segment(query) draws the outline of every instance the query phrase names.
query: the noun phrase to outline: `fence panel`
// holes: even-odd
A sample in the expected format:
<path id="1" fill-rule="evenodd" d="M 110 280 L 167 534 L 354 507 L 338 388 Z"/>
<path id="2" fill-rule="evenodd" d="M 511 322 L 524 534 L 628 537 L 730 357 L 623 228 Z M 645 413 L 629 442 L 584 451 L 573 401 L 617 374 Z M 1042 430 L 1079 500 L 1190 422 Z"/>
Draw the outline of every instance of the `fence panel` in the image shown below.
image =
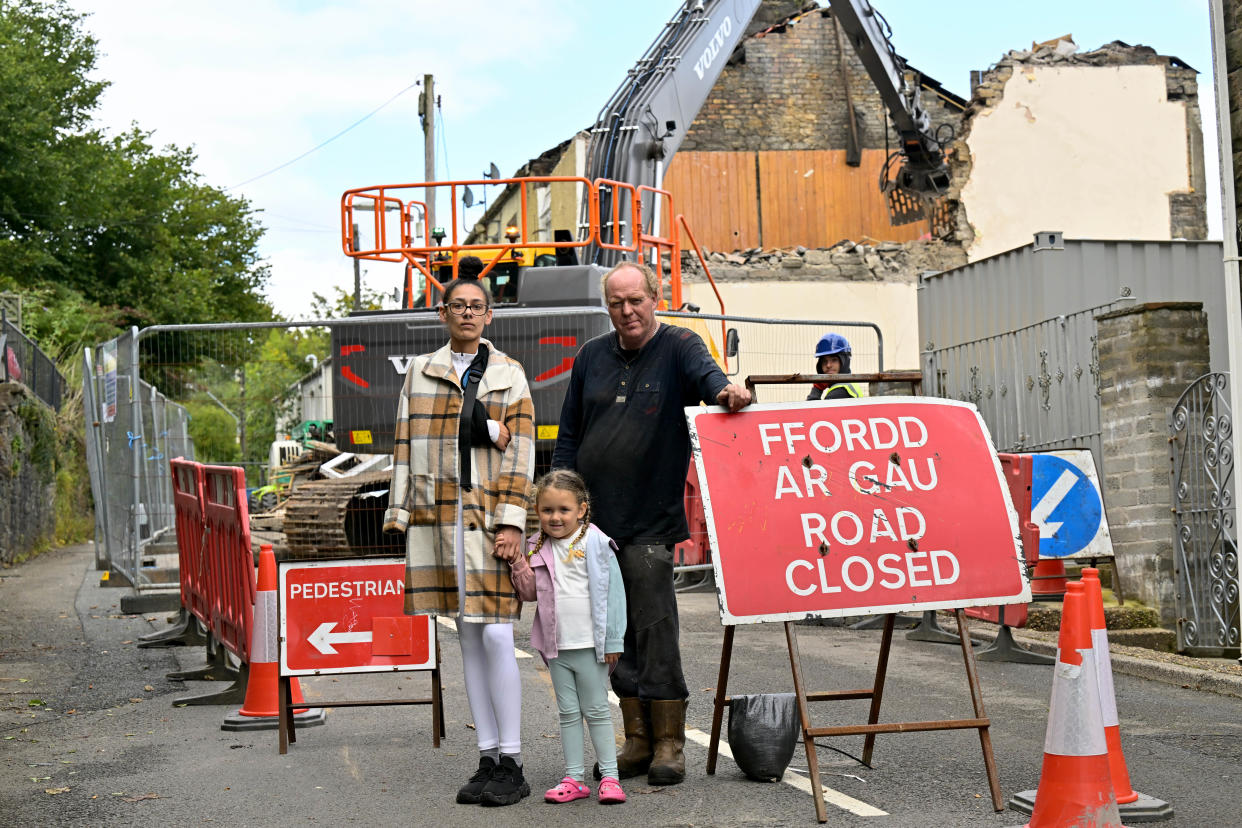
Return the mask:
<path id="1" fill-rule="evenodd" d="M 1098 468 L 1103 468 L 1099 411 L 1099 369 L 1095 316 L 1117 304 L 1108 304 L 1044 320 L 1000 334 L 946 347 L 934 346 L 923 353 L 923 372 L 932 395 L 972 402 L 979 409 L 998 451 L 1019 452 L 1074 447 L 1091 448 Z"/>
<path id="2" fill-rule="evenodd" d="M 150 543 L 175 536 L 175 519 L 169 458 L 180 456 L 193 460 L 194 448 L 189 433 L 189 412 L 140 376 L 136 328 L 84 355 L 83 390 L 88 453 L 87 459 L 95 505 L 97 564 L 123 575 L 138 589 L 155 587 L 143 565 L 143 556 Z"/>
<path id="3" fill-rule="evenodd" d="M 1172 499 L 1174 518 L 1174 538 L 1178 650 L 1201 656 L 1239 656 L 1242 631 L 1240 623 L 1239 568 L 1236 532 L 1236 506 L 1233 501 L 1234 441 L 1226 373 L 1210 373 L 1197 380 L 1181 395 L 1169 419 Z"/>
<path id="4" fill-rule="evenodd" d="M 24 383 L 40 400 L 52 408 L 59 411 L 65 380 L 57 369 L 53 360 L 6 318 L 1 318 L 0 323 L 0 380 Z"/>
<path id="5" fill-rule="evenodd" d="M 180 457 L 225 468 L 242 467 L 250 487 L 264 482 L 269 446 L 286 435 L 275 430 L 297 411 L 312 410 L 300 396 L 313 395 L 317 419 L 330 420 L 338 451 L 359 453 L 333 462 L 333 473 L 348 472 L 353 464 L 366 473 L 344 478 L 294 482 L 300 496 L 289 501 L 279 519 L 290 555 L 297 550 L 347 549 L 353 554 L 391 554 L 393 539 L 380 534 L 389 480 L 383 470 L 384 432 L 391 432 L 400 377 L 412 356 L 440 345 L 445 334 L 427 316 L 380 314 L 308 322 L 163 326 L 132 333 L 87 354 L 85 391 L 94 417 L 88 417 L 91 473 L 97 504 L 97 529 L 112 566 L 143 588 L 142 555 L 147 546 L 177 524 L 181 486 L 170 479 L 170 458 Z M 845 332 L 853 345 L 853 369 L 862 372 L 882 371 L 883 338 L 877 325 L 856 321 L 794 320 L 661 312 L 662 322 L 687 326 L 703 334 L 737 383 L 750 374 L 811 373 L 814 369 L 813 345 L 826 330 Z M 493 339 L 526 367 L 536 402 L 536 422 L 541 463 L 549 461 L 573 355 L 583 338 L 570 339 L 572 309 L 497 309 L 516 345 Z M 805 399 L 808 386 L 764 387 L 763 402 Z M 245 507 L 245 502 L 228 502 L 219 482 L 205 495 L 215 510 Z M 373 414 L 365 429 L 349 423 L 355 409 Z M 696 560 L 708 559 L 706 534 L 702 534 Z M 735 339 L 738 349 L 724 361 L 728 341 Z M 602 306 L 590 314 L 609 326 Z M 323 365 L 330 365 L 331 383 L 324 382 Z M 697 495 L 691 492 L 687 506 L 693 514 Z M 369 429 L 368 444 L 356 433 Z M 373 392 L 363 407 L 358 396 Z M 384 335 L 365 335 L 367 327 Z M 309 371 L 307 355 L 316 356 Z"/>
<path id="6" fill-rule="evenodd" d="M 251 630 L 256 586 L 256 571 L 250 540 L 249 518 L 245 494 L 245 479 L 243 470 L 237 467 L 203 466 L 203 514 L 205 523 L 208 576 L 210 583 L 211 629 L 216 639 L 245 662 L 250 663 Z"/>
<path id="7" fill-rule="evenodd" d="M 203 466 L 197 463 L 176 458 L 170 462 L 173 479 L 179 569 L 182 606 L 200 620 L 206 628 L 211 629 L 211 615 L 205 526 L 203 509 L 204 499 Z"/>
<path id="8" fill-rule="evenodd" d="M 852 348 L 851 370 L 860 373 L 883 371 L 883 336 L 878 326 L 868 322 L 832 320 L 776 319 L 740 316 L 675 312 L 657 312 L 657 317 L 668 323 L 684 325 L 697 331 L 708 343 L 714 355 L 723 355 L 727 349 L 728 331 L 736 331 L 737 354 L 724 361 L 726 373 L 737 382 L 749 375 L 813 373 L 815 368 L 814 347 L 820 336 L 831 330 L 847 335 Z M 808 385 L 771 386 L 762 388 L 760 402 L 778 402 L 804 400 L 811 389 Z"/>

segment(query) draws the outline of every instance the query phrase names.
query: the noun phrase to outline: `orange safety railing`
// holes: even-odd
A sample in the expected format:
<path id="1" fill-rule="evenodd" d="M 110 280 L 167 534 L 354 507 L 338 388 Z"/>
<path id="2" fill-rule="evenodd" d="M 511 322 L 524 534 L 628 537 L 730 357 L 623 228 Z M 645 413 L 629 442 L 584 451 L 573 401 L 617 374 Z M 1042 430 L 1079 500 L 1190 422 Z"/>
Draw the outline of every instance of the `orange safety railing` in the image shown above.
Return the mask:
<path id="1" fill-rule="evenodd" d="M 684 214 L 677 214 L 674 224 L 674 228 L 678 233 L 678 243 L 680 239 L 679 232 L 684 231 L 698 259 L 705 275 L 719 303 L 721 316 L 725 316 L 724 302 L 702 250 L 689 226 Z M 680 294 L 680 254 L 678 253 L 672 266 L 673 276 L 673 307 L 681 307 Z M 720 322 L 721 328 L 721 344 L 727 343 L 727 331 L 725 322 L 722 318 Z M 728 348 L 723 348 L 722 352 L 723 370 L 728 374 Z"/>
<path id="2" fill-rule="evenodd" d="M 426 302 L 432 304 L 433 290 L 443 290 L 443 285 L 432 272 L 436 262 L 451 262 L 455 276 L 458 260 L 465 254 L 484 254 L 484 277 L 499 262 L 521 250 L 536 248 L 582 248 L 596 240 L 597 225 L 593 224 L 586 239 L 568 241 L 534 240 L 529 225 L 530 186 L 577 183 L 588 193 L 594 192 L 589 179 L 572 176 L 533 176 L 507 179 L 481 179 L 426 182 L 351 189 L 343 194 L 341 204 L 341 229 L 344 253 L 351 257 L 383 262 L 404 262 L 407 266 L 407 295 L 412 297 L 413 270 L 417 269 L 424 277 Z M 461 237 L 459 205 L 462 187 L 517 187 L 520 206 L 518 224 L 504 242 L 465 243 Z M 434 241 L 427 218 L 426 203 L 435 198 L 437 190 L 446 190 L 449 198 L 450 219 L 440 242 Z M 352 238 L 355 212 L 374 211 L 371 226 L 374 245 L 365 249 L 356 245 Z M 391 231 L 387 216 L 389 212 L 399 213 L 397 234 Z M 412 190 L 425 191 L 424 199 L 405 199 Z"/>
<path id="3" fill-rule="evenodd" d="M 724 315 L 724 302 L 703 254 L 683 215 L 675 212 L 672 195 L 667 190 L 603 178 L 593 181 L 575 176 L 534 176 L 520 178 L 437 181 L 352 189 L 344 193 L 341 204 L 342 245 L 346 255 L 361 259 L 406 263 L 406 295 L 412 303 L 415 268 L 424 276 L 424 302 L 430 307 L 443 285 L 435 275 L 437 264 L 451 264 L 455 276 L 461 255 L 478 254 L 484 259 L 484 276 L 498 263 L 519 256 L 518 250 L 583 248 L 594 243 L 601 249 L 633 254 L 639 261 L 653 256 L 657 263 L 667 253 L 670 267 L 670 303 L 661 307 L 675 310 L 683 306 L 681 275 L 681 236 L 684 231 L 697 256 Z M 529 224 L 529 187 L 562 183 L 579 184 L 588 203 L 587 222 L 580 239 L 568 241 L 532 240 Z M 468 186 L 517 188 L 519 207 L 517 225 L 506 228 L 505 241 L 466 243 L 459 236 L 459 202 L 461 189 Z M 426 217 L 426 205 L 438 189 L 448 190 L 451 219 L 438 243 L 433 241 Z M 371 211 L 372 246 L 363 248 L 353 236 L 354 216 L 358 211 Z M 649 200 L 655 225 L 651 230 L 643 229 L 643 199 Z M 426 200 L 405 197 L 413 190 L 424 191 Z M 388 213 L 398 213 L 395 231 L 390 226 Z M 726 332 L 723 320 L 720 333 L 724 342 Z M 660 219 L 667 219 L 667 230 L 661 227 Z"/>

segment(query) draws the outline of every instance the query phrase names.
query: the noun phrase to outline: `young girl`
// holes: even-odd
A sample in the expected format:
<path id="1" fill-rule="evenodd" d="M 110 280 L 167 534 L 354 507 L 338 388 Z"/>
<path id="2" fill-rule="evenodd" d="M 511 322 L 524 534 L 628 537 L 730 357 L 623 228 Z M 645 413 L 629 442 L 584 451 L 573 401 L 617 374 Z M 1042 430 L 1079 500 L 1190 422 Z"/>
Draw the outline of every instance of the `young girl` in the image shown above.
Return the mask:
<path id="1" fill-rule="evenodd" d="M 590 788 L 585 784 L 582 721 L 585 716 L 602 777 L 597 791 L 600 804 L 621 803 L 627 799 L 618 781 L 615 738 L 607 691 L 607 675 L 622 651 L 626 624 L 625 592 L 612 541 L 591 523 L 588 493 L 584 481 L 576 472 L 559 468 L 543 476 L 536 485 L 535 501 L 542 531 L 529 542 L 529 555 L 511 563 L 511 579 L 522 601 L 538 601 L 532 629 L 532 645 L 543 655 L 553 683 L 558 707 L 566 773 L 560 784 L 545 793 L 545 802 L 562 803 L 590 797 Z"/>

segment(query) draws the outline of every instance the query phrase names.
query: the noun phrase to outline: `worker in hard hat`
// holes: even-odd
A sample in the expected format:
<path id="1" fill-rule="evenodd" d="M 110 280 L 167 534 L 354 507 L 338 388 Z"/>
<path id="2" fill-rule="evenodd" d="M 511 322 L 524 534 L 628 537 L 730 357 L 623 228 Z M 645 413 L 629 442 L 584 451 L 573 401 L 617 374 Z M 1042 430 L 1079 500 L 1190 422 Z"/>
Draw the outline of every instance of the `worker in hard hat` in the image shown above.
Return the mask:
<path id="1" fill-rule="evenodd" d="M 850 361 L 852 350 L 849 342 L 844 336 L 834 333 L 827 333 L 819 339 L 815 348 L 816 366 L 816 374 L 850 374 Z M 842 382 L 815 383 L 806 400 L 826 400 L 859 398 L 863 396 L 863 390 L 859 384 Z"/>

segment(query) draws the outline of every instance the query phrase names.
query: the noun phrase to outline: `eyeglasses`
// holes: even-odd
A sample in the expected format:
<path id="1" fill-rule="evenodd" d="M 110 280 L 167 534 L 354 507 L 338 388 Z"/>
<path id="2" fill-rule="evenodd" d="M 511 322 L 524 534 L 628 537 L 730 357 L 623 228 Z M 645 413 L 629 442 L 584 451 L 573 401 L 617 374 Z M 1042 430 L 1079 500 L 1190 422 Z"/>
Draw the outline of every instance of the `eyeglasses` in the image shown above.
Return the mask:
<path id="1" fill-rule="evenodd" d="M 472 316 L 480 316 L 484 314 L 489 310 L 489 306 L 482 302 L 465 303 L 455 301 L 442 306 L 450 313 L 456 316 L 464 316 L 468 309 Z"/>

